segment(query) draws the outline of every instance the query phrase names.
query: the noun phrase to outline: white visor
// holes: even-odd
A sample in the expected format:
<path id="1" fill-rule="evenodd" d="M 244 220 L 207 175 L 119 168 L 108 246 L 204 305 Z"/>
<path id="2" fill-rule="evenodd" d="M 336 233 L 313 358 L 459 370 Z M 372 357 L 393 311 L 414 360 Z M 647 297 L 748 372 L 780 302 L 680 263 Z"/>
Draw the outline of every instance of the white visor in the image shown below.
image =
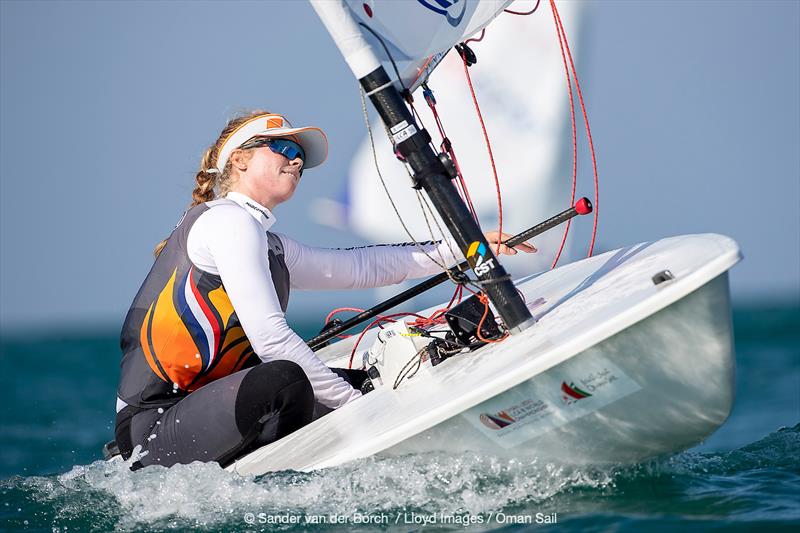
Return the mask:
<path id="1" fill-rule="evenodd" d="M 326 159 L 328 146 L 326 136 L 319 128 L 309 127 L 293 128 L 287 119 L 278 114 L 269 114 L 255 117 L 245 122 L 232 132 L 222 143 L 215 166 L 222 173 L 231 153 L 253 137 L 263 137 L 286 138 L 293 140 L 299 144 L 305 152 L 306 157 L 303 165 L 304 169 L 315 167 L 323 163 Z"/>

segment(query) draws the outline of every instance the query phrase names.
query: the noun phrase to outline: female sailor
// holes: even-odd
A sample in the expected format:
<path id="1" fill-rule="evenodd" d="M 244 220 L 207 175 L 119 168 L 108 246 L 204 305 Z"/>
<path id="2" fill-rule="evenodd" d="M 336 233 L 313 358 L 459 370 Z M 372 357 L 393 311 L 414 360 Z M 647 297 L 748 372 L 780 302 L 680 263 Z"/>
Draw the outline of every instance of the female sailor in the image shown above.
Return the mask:
<path id="1" fill-rule="evenodd" d="M 381 245 L 342 249 L 311 248 L 271 229 L 276 223 L 274 208 L 292 197 L 304 171 L 321 164 L 328 154 L 325 134 L 316 127 L 294 127 L 280 114 L 256 112 L 231 120 L 203 156 L 193 192 L 193 202 L 169 237 L 156 248 L 156 259 L 130 307 L 121 334 L 122 359 L 115 430 L 116 443 L 123 458 L 128 459 L 137 447 L 133 469 L 153 464 L 170 465 L 195 461 L 215 461 L 224 466 L 245 453 L 289 434 L 312 421 L 315 401 L 334 410 L 362 396 L 346 373 L 329 369 L 288 325 L 284 316 L 291 288 L 307 290 L 379 287 L 440 272 L 440 263 L 454 264 L 455 245 L 446 241 L 404 245 Z M 536 251 L 531 245 L 520 245 L 520 251 Z M 486 236 L 496 244 L 497 232 Z M 517 252 L 501 246 L 501 254 Z"/>

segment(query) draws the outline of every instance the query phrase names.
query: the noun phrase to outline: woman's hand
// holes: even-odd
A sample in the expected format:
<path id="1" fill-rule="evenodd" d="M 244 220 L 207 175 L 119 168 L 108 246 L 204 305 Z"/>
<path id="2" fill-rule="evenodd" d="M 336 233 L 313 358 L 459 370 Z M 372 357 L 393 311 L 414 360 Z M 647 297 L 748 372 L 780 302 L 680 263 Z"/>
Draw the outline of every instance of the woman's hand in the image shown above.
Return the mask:
<path id="1" fill-rule="evenodd" d="M 522 243 L 513 248 L 501 244 L 499 250 L 499 254 L 512 255 L 517 254 L 519 250 L 528 253 L 534 253 L 538 251 L 534 246 L 528 243 Z M 503 232 L 502 236 L 496 231 L 491 231 L 484 234 L 493 251 L 497 254 L 497 243 L 500 241 L 504 241 L 514 236 Z"/>

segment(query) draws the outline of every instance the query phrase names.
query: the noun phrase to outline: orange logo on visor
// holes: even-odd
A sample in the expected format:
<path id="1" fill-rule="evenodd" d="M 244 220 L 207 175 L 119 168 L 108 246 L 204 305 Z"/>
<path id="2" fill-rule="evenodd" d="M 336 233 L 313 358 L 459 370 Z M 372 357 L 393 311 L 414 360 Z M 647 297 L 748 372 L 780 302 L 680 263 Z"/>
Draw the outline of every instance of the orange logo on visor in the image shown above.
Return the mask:
<path id="1" fill-rule="evenodd" d="M 267 119 L 267 129 L 278 128 L 279 128 L 283 127 L 284 123 L 283 118 L 279 117 L 271 117 Z"/>

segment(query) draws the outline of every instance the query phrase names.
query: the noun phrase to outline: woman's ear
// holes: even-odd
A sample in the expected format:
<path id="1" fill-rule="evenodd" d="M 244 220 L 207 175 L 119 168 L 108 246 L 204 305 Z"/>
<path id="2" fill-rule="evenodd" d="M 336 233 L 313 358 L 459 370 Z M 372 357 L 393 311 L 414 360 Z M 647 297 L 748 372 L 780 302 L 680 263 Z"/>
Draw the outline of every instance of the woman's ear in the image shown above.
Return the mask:
<path id="1" fill-rule="evenodd" d="M 235 150 L 230 157 L 231 165 L 239 171 L 243 172 L 247 170 L 247 163 L 249 159 L 246 153 L 242 150 Z"/>

